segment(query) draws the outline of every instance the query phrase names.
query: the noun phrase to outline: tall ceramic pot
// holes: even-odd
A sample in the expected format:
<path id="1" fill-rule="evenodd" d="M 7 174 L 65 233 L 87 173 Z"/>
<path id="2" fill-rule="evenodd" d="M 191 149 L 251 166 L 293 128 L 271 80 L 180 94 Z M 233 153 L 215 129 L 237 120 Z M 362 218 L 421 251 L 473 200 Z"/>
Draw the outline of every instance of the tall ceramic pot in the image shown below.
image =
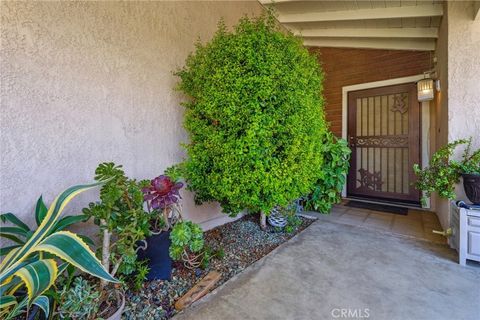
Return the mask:
<path id="1" fill-rule="evenodd" d="M 148 259 L 149 272 L 147 276 L 147 280 L 171 280 L 172 266 L 172 260 L 169 254 L 169 249 L 171 244 L 169 231 L 164 231 L 159 234 L 148 237 L 145 240 L 147 244 L 146 249 L 138 249 L 138 258 L 142 260 Z"/>
<path id="2" fill-rule="evenodd" d="M 476 205 L 480 205 L 480 174 L 462 174 L 463 180 L 464 189 L 467 197 L 472 203 Z"/>

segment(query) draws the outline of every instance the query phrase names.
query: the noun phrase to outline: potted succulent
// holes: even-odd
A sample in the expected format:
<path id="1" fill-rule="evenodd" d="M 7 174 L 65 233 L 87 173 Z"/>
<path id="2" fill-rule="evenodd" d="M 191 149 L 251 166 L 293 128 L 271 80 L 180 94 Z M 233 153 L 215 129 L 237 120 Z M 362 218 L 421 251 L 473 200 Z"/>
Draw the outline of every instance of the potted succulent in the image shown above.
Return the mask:
<path id="1" fill-rule="evenodd" d="M 100 281 L 97 289 L 100 293 L 99 302 L 99 312 L 94 316 L 109 319 L 120 319 L 125 303 L 123 291 L 127 283 L 132 284 L 135 289 L 139 289 L 142 285 L 148 270 L 144 262 L 137 259 L 138 242 L 144 240 L 150 233 L 150 213 L 144 210 L 144 201 L 141 186 L 136 180 L 127 178 L 121 166 L 117 166 L 113 163 L 101 163 L 95 171 L 95 181 L 106 181 L 100 191 L 100 201 L 93 203 L 83 210 L 83 214 L 93 218 L 95 224 L 99 226 L 99 236 L 102 242 L 99 252 L 104 269 L 108 271 L 111 276 L 115 276 L 122 280 L 123 285 L 117 285 L 113 286 L 104 281 Z"/>
<path id="2" fill-rule="evenodd" d="M 170 230 L 171 226 L 181 219 L 181 211 L 179 190 L 183 187 L 183 183 L 174 180 L 170 177 L 166 175 L 160 175 L 152 180 L 142 182 L 142 190 L 148 211 L 151 217 L 150 223 L 151 227 L 151 235 L 145 239 L 145 245 L 138 250 L 140 260 L 148 260 L 149 271 L 147 275 L 147 280 L 171 280 L 172 261 L 169 255 L 169 251 L 171 243 L 170 238 Z"/>
<path id="3" fill-rule="evenodd" d="M 437 151 L 433 156 L 428 167 L 422 170 L 417 163 L 413 168 L 418 178 L 416 185 L 417 189 L 423 191 L 425 196 L 422 201 L 433 192 L 437 192 L 440 197 L 453 200 L 456 196 L 455 191 L 455 184 L 458 183 L 461 176 L 463 179 L 463 185 L 467 197 L 473 204 L 480 205 L 480 149 L 472 151 L 471 146 L 472 138 L 458 140 L 448 144 Z M 451 159 L 454 151 L 459 145 L 464 145 L 465 149 L 460 160 L 455 160 Z"/>

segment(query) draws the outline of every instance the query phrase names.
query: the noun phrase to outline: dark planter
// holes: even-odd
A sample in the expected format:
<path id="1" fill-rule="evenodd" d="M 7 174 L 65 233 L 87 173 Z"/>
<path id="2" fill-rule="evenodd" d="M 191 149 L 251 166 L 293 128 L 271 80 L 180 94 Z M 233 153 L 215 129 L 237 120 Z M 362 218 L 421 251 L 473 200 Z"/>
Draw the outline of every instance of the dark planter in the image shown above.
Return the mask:
<path id="1" fill-rule="evenodd" d="M 28 320 L 44 320 L 45 318 L 45 316 L 43 312 L 37 305 L 33 305 L 33 307 L 31 307 L 26 318 Z"/>
<path id="2" fill-rule="evenodd" d="M 32 305 L 29 310 L 28 315 L 21 319 L 32 320 L 45 320 L 46 318 L 44 312 L 36 305 Z M 14 295 L 18 298 L 16 299 L 22 298 L 27 296 L 27 290 L 22 288 L 18 290 L 17 290 Z"/>
<path id="3" fill-rule="evenodd" d="M 464 189 L 467 197 L 473 204 L 480 205 L 480 175 L 478 174 L 462 174 L 463 180 Z"/>
<path id="4" fill-rule="evenodd" d="M 150 270 L 147 276 L 147 280 L 171 280 L 172 265 L 172 261 L 169 255 L 169 249 L 171 242 L 169 236 L 171 232 L 163 232 L 158 235 L 154 235 L 146 238 L 147 245 L 147 249 L 145 250 L 140 249 L 138 252 L 138 259 L 143 260 L 148 259 L 148 265 Z"/>

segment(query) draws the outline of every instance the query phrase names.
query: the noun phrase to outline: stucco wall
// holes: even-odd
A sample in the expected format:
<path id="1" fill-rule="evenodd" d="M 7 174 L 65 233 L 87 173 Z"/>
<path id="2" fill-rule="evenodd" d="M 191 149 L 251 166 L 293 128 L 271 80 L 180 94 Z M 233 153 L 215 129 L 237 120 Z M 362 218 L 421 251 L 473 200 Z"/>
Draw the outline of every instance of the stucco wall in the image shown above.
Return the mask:
<path id="1" fill-rule="evenodd" d="M 470 136 L 474 137 L 474 147 L 480 148 L 480 19 L 473 20 L 473 15 L 474 1 L 450 1 L 448 5 L 448 84 L 449 91 L 448 98 L 448 108 L 449 120 L 448 139 L 451 141 Z"/>
<path id="2" fill-rule="evenodd" d="M 255 1 L 178 1 L 174 2 L 49 2 L 24 3 L 20 2 L 1 2 L 1 128 L 0 211 L 12 211 L 32 223 L 34 203 L 41 193 L 49 204 L 55 195 L 71 185 L 90 182 L 97 164 L 104 161 L 112 161 L 123 165 L 127 174 L 138 179 L 151 178 L 161 174 L 165 168 L 180 161 L 183 155 L 180 143 L 188 138 L 182 127 L 183 109 L 180 105 L 181 95 L 173 90 L 177 80 L 171 72 L 183 65 L 185 58 L 194 48 L 194 42 L 199 38 L 203 41 L 210 39 L 216 28 L 218 20 L 223 17 L 228 25 L 234 25 L 243 14 L 259 14 L 263 8 Z M 217 204 L 195 207 L 190 193 L 183 193 L 185 216 L 208 227 L 212 226 L 212 219 L 223 217 Z M 90 201 L 96 199 L 96 192 L 90 192 L 76 199 L 69 208 L 69 213 L 76 213 Z"/>
<path id="3" fill-rule="evenodd" d="M 433 115 L 431 125 L 433 129 L 432 131 L 431 138 L 432 152 L 434 152 L 444 145 L 448 143 L 448 14 L 447 5 L 444 3 L 444 15 L 441 21 L 435 54 L 437 59 L 436 68 L 437 76 L 440 81 L 441 86 L 441 90 L 436 92 L 435 103 L 433 106 Z M 431 198 L 432 205 L 438 216 L 442 226 L 445 228 L 448 224 L 448 219 L 449 205 L 448 201 L 440 198 L 434 193 Z"/>
<path id="4" fill-rule="evenodd" d="M 447 143 L 462 138 L 473 137 L 474 148 L 480 148 L 480 23 L 479 19 L 473 21 L 474 7 L 474 1 L 450 1 L 444 5 L 446 14 L 443 19 L 436 53 L 438 61 L 437 68 L 442 89 L 437 99 L 436 113 L 437 129 L 436 145 L 438 149 Z M 443 227 L 447 229 L 449 221 L 449 208 L 448 201 L 436 198 L 436 209 Z M 458 199 L 466 199 L 462 186 L 457 186 Z"/>

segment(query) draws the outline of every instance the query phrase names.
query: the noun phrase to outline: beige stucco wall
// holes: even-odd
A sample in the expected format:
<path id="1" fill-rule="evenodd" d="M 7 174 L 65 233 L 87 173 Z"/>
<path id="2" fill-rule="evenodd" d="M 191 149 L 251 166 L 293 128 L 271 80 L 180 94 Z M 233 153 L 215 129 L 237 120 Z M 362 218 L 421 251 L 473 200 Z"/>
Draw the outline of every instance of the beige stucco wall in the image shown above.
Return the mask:
<path id="1" fill-rule="evenodd" d="M 442 88 L 437 100 L 436 111 L 436 145 L 437 149 L 447 143 L 461 138 L 473 137 L 474 148 L 480 148 L 480 23 L 480 19 L 474 20 L 474 1 L 448 1 L 445 5 L 445 13 L 439 33 L 436 54 L 438 60 L 437 69 Z M 436 198 L 436 209 L 443 227 L 447 229 L 449 221 L 449 206 L 448 201 Z M 457 188 L 458 199 L 466 199 L 461 184 Z"/>
<path id="2" fill-rule="evenodd" d="M 431 124 L 433 129 L 431 131 L 431 139 L 432 153 L 448 143 L 448 14 L 447 5 L 445 2 L 444 7 L 444 15 L 441 21 L 435 54 L 437 61 L 435 68 L 441 87 L 441 92 L 436 92 L 435 103 L 433 106 L 434 117 L 430 118 L 434 120 Z M 443 227 L 448 226 L 448 209 L 449 205 L 447 201 L 438 197 L 436 194 L 432 194 L 431 201 L 432 207 L 436 212 Z"/>
<path id="3" fill-rule="evenodd" d="M 215 31 L 218 20 L 223 17 L 228 25 L 233 25 L 243 14 L 259 14 L 263 8 L 255 1 L 178 1 L 174 2 L 29 2 L 1 2 L 1 128 L 0 211 L 12 211 L 32 223 L 34 203 L 41 193 L 48 202 L 70 185 L 91 182 L 96 165 L 104 161 L 112 161 L 123 165 L 127 174 L 138 179 L 151 178 L 161 174 L 165 168 L 180 161 L 184 153 L 179 144 L 188 138 L 182 127 L 183 110 L 180 105 L 181 95 L 173 90 L 177 80 L 171 73 L 182 65 L 197 39 L 208 40 Z M 214 219 L 223 216 L 218 205 L 195 206 L 190 193 L 184 193 L 184 206 L 185 216 L 208 227 L 221 221 Z M 76 199 L 67 211 L 75 214 L 90 201 L 96 199 L 96 192 L 90 192 Z"/>

